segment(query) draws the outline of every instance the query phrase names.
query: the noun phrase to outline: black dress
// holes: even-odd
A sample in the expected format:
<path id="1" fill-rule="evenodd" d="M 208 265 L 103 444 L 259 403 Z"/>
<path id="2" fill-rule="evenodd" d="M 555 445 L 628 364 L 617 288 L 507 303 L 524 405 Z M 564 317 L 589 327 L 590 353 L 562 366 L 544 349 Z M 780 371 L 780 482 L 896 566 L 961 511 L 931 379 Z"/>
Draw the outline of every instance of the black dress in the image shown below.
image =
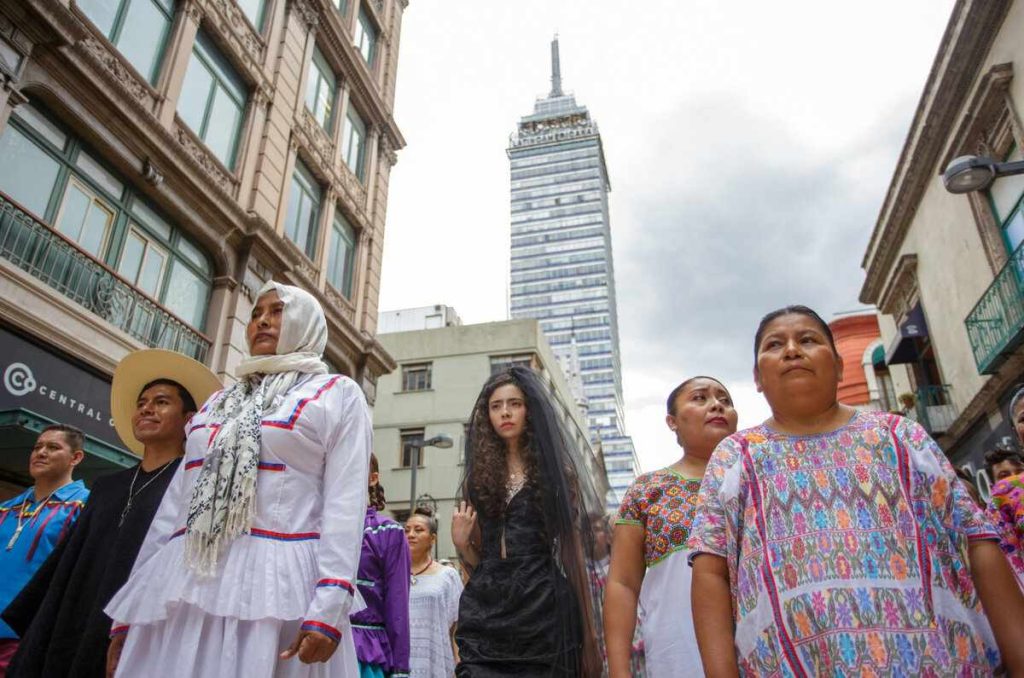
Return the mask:
<path id="1" fill-rule="evenodd" d="M 480 560 L 461 596 L 456 636 L 460 658 L 456 673 L 459 678 L 482 678 L 506 676 L 559 677 L 576 677 L 582 634 L 576 597 L 554 556 L 552 543 L 546 536 L 541 512 L 535 501 L 535 491 L 527 486 L 513 497 L 507 508 L 504 520 L 480 517 L 482 542 Z M 501 558 L 501 541 L 504 533 L 506 558 Z"/>
<path id="2" fill-rule="evenodd" d="M 172 461 L 163 471 L 144 472 L 140 468 L 134 487 L 137 494 L 123 524 L 119 523 L 135 473 L 133 468 L 97 478 L 83 512 L 69 534 L 51 554 L 22 591 L 3 612 L 2 617 L 22 638 L 7 674 L 9 678 L 38 677 L 50 678 L 74 676 L 103 678 L 112 620 L 103 612 L 104 606 L 126 581 L 157 509 L 181 459 Z"/>

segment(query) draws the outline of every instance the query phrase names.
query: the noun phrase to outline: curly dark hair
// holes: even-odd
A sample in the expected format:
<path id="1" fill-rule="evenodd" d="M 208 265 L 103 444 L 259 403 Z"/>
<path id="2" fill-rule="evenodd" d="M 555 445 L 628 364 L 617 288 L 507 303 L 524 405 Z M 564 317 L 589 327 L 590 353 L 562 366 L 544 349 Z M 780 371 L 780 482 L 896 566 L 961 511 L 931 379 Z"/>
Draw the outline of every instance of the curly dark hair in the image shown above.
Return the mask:
<path id="1" fill-rule="evenodd" d="M 507 462 L 507 446 L 494 429 L 489 416 L 489 399 L 499 387 L 506 385 L 518 386 L 511 372 L 503 371 L 492 376 L 484 386 L 471 415 L 469 442 L 474 448 L 468 452 L 473 455 L 475 462 L 472 467 L 472 473 L 468 479 L 468 485 L 475 509 L 490 518 L 500 518 L 507 504 L 506 485 L 508 471 Z M 539 504 L 542 500 L 542 487 L 538 482 L 537 459 L 531 444 L 529 405 L 527 403 L 527 422 L 521 438 L 520 452 L 524 465 L 526 485 L 535 491 L 534 496 Z"/>
<path id="2" fill-rule="evenodd" d="M 383 486 L 379 482 L 374 485 L 369 485 L 368 490 L 369 498 L 368 505 L 379 511 L 383 511 L 386 506 L 386 500 Z M 371 452 L 370 463 L 370 469 L 371 473 L 379 473 L 379 462 L 375 455 Z"/>

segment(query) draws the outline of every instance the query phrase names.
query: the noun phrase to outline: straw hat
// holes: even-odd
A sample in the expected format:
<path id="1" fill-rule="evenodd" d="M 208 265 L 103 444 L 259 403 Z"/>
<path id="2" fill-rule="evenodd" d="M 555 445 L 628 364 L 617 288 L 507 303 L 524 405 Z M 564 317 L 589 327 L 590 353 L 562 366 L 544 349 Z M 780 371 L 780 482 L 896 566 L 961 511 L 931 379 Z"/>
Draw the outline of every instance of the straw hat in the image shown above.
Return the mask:
<path id="1" fill-rule="evenodd" d="M 216 375 L 201 363 L 180 353 L 162 349 L 146 349 L 131 353 L 121 360 L 114 372 L 111 389 L 111 412 L 116 430 L 123 443 L 133 452 L 139 456 L 143 455 L 143 445 L 134 437 L 132 419 L 140 392 L 145 385 L 157 379 L 169 379 L 181 384 L 191 395 L 199 408 L 211 395 L 223 387 Z"/>

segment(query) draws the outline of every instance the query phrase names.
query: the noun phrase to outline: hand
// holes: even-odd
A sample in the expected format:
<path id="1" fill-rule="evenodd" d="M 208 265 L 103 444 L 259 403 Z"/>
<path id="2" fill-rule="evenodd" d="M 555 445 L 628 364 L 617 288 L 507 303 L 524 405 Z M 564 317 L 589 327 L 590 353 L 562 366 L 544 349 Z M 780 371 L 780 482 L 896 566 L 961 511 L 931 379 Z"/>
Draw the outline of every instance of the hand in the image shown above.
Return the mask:
<path id="1" fill-rule="evenodd" d="M 476 525 L 477 513 L 467 501 L 462 501 L 453 513 L 451 530 L 453 543 L 459 551 L 464 551 L 469 544 Z"/>
<path id="2" fill-rule="evenodd" d="M 295 640 L 289 648 L 280 654 L 280 659 L 289 659 L 297 654 L 301 662 L 309 664 L 316 662 L 327 662 L 337 649 L 338 643 L 324 634 L 315 631 L 301 630 Z"/>
<path id="3" fill-rule="evenodd" d="M 106 678 L 112 678 L 115 674 L 126 638 L 127 634 L 122 633 L 111 638 L 107 652 L 106 673 Z"/>

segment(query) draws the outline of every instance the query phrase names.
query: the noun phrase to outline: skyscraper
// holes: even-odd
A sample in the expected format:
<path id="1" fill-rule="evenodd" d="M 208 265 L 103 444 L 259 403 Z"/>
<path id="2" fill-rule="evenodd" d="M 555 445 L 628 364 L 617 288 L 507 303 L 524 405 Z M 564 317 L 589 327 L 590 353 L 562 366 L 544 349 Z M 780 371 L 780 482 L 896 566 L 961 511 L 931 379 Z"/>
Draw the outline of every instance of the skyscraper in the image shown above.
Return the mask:
<path id="1" fill-rule="evenodd" d="M 601 444 L 615 505 L 636 474 L 637 464 L 634 446 L 624 429 L 623 400 L 608 197 L 611 188 L 598 129 L 587 109 L 562 90 L 558 38 L 551 43 L 552 83 L 550 94 L 537 100 L 532 114 L 522 117 L 507 149 L 511 165 L 511 317 L 538 319 L 571 384 L 575 383 L 581 402 L 585 402 L 591 438 Z"/>

